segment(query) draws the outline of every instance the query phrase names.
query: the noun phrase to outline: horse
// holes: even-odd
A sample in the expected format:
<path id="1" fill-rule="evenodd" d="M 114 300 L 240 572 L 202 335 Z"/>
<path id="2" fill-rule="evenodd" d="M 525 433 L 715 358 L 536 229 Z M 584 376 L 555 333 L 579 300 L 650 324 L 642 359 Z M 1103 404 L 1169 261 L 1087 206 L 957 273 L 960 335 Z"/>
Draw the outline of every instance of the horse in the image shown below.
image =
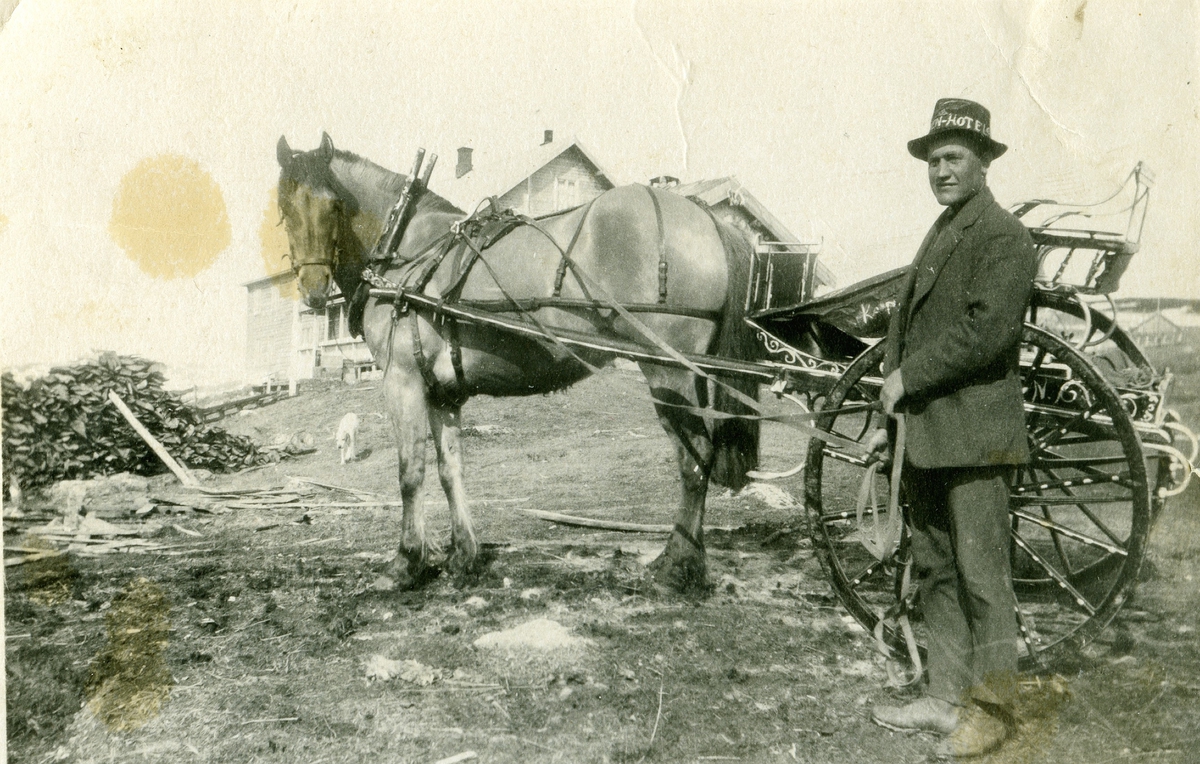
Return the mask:
<path id="1" fill-rule="evenodd" d="M 744 320 L 743 301 L 751 251 L 748 238 L 692 201 L 668 191 L 633 184 L 605 191 L 588 205 L 523 222 L 477 252 L 481 262 L 463 277 L 447 256 L 423 285 L 424 294 L 443 298 L 449 289 L 462 302 L 496 303 L 557 296 L 558 304 L 531 308 L 526 318 L 543 327 L 642 342 L 647 329 L 681 353 L 709 353 L 739 360 L 758 360 L 760 344 Z M 425 525 L 421 493 L 425 470 L 426 422 L 434 444 L 440 480 L 451 510 L 451 548 L 440 563 L 461 578 L 478 572 L 482 564 L 462 478 L 461 406 L 471 395 L 520 396 L 563 390 L 613 359 L 602 348 L 565 353 L 563 346 L 475 322 L 448 320 L 433 310 L 371 295 L 362 311 L 361 332 L 383 375 L 382 387 L 399 452 L 398 474 L 403 510 L 398 554 L 388 571 L 398 588 L 416 587 L 439 571 Z M 291 150 L 284 136 L 277 143 L 279 205 L 301 298 L 313 309 L 324 308 L 334 283 L 348 300 L 359 288 L 372 251 L 408 178 L 340 148 L 323 132 L 320 148 L 305 152 Z M 759 422 L 752 417 L 712 416 L 708 412 L 747 413 L 758 393 L 758 382 L 742 379 L 705 379 L 689 369 L 641 362 L 659 420 L 674 446 L 680 473 L 682 496 L 667 545 L 650 567 L 652 587 L 685 592 L 705 591 L 708 585 L 703 526 L 709 482 L 741 489 L 758 459 Z M 414 202 L 394 257 L 379 275 L 394 280 L 467 216 L 447 200 L 422 187 Z M 641 319 L 625 320 L 611 303 L 595 302 L 597 292 L 640 311 Z"/>

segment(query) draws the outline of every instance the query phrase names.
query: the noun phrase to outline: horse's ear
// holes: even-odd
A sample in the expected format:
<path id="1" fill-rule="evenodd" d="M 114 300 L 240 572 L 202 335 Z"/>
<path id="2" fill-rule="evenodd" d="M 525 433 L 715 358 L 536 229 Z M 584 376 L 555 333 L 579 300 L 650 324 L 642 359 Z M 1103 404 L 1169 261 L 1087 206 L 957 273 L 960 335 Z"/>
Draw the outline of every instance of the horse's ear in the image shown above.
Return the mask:
<path id="1" fill-rule="evenodd" d="M 331 160 L 334 152 L 334 147 L 333 142 L 328 133 L 324 132 L 322 134 L 322 140 L 319 149 L 320 154 L 325 161 Z"/>
<path id="2" fill-rule="evenodd" d="M 277 161 L 282 168 L 286 168 L 291 163 L 294 153 L 290 148 L 285 136 L 281 135 L 277 145 Z"/>

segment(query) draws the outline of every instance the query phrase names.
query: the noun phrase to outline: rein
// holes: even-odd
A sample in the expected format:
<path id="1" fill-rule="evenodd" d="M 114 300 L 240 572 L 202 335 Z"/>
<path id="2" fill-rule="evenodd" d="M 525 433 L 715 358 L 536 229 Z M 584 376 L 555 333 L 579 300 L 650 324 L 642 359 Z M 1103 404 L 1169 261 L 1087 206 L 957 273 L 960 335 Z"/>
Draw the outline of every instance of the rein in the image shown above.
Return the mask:
<path id="1" fill-rule="evenodd" d="M 868 465 L 860 484 L 855 511 L 858 542 L 882 564 L 890 561 L 902 567 L 897 603 L 885 611 L 879 610 L 873 632 L 876 648 L 885 659 L 890 686 L 907 687 L 919 681 L 923 675 L 923 664 L 909 616 L 915 608 L 916 591 L 912 587 L 912 554 L 897 555 L 901 548 L 904 536 L 904 520 L 899 495 L 906 444 L 906 423 L 904 414 L 897 412 L 895 442 L 890 469 L 887 507 L 879 507 L 875 479 L 883 462 L 875 461 Z M 892 657 L 892 649 L 884 638 L 885 628 L 902 635 L 911 663 L 911 671 L 906 678 Z M 864 515 L 869 513 L 871 518 L 870 526 L 864 521 Z M 880 515 L 885 508 L 887 516 L 881 522 Z"/>

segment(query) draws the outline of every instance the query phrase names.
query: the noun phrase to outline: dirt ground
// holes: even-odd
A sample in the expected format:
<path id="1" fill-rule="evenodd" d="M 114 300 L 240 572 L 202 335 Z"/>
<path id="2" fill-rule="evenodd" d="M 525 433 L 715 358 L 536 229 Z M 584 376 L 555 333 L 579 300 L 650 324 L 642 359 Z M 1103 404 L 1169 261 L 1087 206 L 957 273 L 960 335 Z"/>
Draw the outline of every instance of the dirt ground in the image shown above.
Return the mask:
<path id="1" fill-rule="evenodd" d="M 384 507 L 282 507 L 150 515 L 160 553 L 56 557 L 8 568 L 5 585 L 9 760 L 13 762 L 435 762 L 472 751 L 483 762 L 911 762 L 924 761 L 935 740 L 888 732 L 869 722 L 870 705 L 905 695 L 885 687 L 886 675 L 870 639 L 837 604 L 802 532 L 801 478 L 710 497 L 708 525 L 731 529 L 708 532 L 712 596 L 699 600 L 654 597 L 645 585 L 645 564 L 661 550 L 665 537 L 561 527 L 519 513 L 521 507 L 643 523 L 669 523 L 679 487 L 672 455 L 638 371 L 616 367 L 561 394 L 521 399 L 475 399 L 465 407 L 467 484 L 481 538 L 493 559 L 480 579 L 461 588 L 442 577 L 415 592 L 379 591 L 376 584 L 397 544 L 399 509 Z M 1172 501 L 1154 532 L 1141 585 L 1129 605 L 1100 639 L 1050 676 L 1032 677 L 1023 698 L 1020 734 L 990 762 L 1200 762 L 1200 555 L 1200 489 Z M 243 474 L 211 478 L 209 488 L 285 486 L 292 475 L 396 498 L 396 460 L 377 382 L 329 385 L 224 423 L 264 443 L 305 429 L 315 436 L 318 452 Z M 1200 425 L 1200 360 L 1177 349 L 1168 360 L 1182 372 L 1173 399 L 1189 425 Z M 804 443 L 773 424 L 763 434 L 763 468 L 781 469 L 802 461 Z M 342 466 L 333 442 L 337 423 L 347 410 L 359 413 L 361 460 Z M 434 468 L 425 479 L 431 526 L 444 541 L 449 517 Z M 317 489 L 305 500 L 321 504 L 363 502 L 356 494 Z"/>

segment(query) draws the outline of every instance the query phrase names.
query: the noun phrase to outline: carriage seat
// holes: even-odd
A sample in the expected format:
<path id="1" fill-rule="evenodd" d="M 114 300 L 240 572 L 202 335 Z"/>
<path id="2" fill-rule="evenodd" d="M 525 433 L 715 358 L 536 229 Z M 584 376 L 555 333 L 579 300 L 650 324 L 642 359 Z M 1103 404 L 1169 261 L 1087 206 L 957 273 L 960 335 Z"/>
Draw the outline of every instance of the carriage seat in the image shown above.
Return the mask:
<path id="1" fill-rule="evenodd" d="M 891 315 L 898 303 L 899 293 L 909 265 L 870 278 L 818 298 L 789 305 L 752 312 L 749 317 L 784 338 L 805 331 L 812 323 L 823 323 L 857 339 L 876 339 L 885 336 Z"/>

